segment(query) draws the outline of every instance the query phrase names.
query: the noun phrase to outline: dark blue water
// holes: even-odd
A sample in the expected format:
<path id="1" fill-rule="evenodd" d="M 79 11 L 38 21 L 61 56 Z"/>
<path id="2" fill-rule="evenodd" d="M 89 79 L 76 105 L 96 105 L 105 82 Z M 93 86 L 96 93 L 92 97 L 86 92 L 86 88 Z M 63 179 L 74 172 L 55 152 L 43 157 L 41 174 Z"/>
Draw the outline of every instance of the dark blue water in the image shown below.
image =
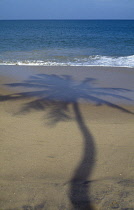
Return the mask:
<path id="1" fill-rule="evenodd" d="M 28 21 L 0 21 L 0 64 L 38 65 L 88 65 L 111 66 L 127 66 L 131 67 L 134 66 L 134 20 L 42 20 L 32 21 L 26 20 Z"/>

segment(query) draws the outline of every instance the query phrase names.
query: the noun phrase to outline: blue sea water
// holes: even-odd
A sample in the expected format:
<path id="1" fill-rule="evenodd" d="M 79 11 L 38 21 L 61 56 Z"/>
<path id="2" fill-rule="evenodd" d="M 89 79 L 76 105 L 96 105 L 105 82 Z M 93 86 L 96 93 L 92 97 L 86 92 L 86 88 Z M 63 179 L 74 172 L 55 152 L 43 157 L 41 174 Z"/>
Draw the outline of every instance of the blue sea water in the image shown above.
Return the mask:
<path id="1" fill-rule="evenodd" d="M 17 65 L 42 65 L 46 66 L 51 65 L 57 66 L 61 65 L 82 66 L 121 66 L 134 67 L 134 20 L 13 20 L 8 21 L 0 20 L 0 65 Z"/>

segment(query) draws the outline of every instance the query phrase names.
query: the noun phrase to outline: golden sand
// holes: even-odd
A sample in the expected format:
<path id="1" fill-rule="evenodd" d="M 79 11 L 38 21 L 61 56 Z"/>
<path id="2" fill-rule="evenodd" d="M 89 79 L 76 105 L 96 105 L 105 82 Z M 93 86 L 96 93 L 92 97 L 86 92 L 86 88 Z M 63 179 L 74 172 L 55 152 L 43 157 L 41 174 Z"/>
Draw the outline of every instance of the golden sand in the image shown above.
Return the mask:
<path id="1" fill-rule="evenodd" d="M 0 66 L 1 79 L 0 102 L 0 114 L 1 118 L 0 125 L 0 185 L 1 189 L 0 194 L 0 209 L 22 209 L 26 210 L 33 209 L 45 209 L 50 210 L 69 209 L 97 209 L 104 210 L 117 208 L 118 209 L 132 209 L 134 206 L 133 198 L 134 194 L 134 172 L 133 168 L 134 164 L 134 135 L 133 130 L 134 126 L 133 89 L 134 69 L 121 68 L 73 67 L 36 67 Z"/>

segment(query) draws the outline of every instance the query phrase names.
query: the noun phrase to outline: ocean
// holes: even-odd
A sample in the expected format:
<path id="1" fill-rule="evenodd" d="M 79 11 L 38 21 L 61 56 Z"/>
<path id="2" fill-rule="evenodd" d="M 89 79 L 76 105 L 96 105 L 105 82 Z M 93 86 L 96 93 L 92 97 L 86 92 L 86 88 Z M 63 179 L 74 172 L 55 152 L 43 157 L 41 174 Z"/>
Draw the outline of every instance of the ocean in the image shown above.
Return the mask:
<path id="1" fill-rule="evenodd" d="M 0 65 L 26 65 L 59 66 L 99 66 L 134 67 L 134 20 L 12 20 L 8 21 L 0 20 Z"/>

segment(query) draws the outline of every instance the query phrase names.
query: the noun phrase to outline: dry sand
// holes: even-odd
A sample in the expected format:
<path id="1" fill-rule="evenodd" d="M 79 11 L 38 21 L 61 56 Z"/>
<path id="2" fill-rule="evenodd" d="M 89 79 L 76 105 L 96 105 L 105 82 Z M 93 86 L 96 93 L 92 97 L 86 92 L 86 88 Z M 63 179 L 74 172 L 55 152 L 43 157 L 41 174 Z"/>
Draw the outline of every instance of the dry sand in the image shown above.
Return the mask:
<path id="1" fill-rule="evenodd" d="M 17 210 L 21 209 L 26 210 L 39 210 L 44 209 L 48 210 L 95 209 L 103 210 L 112 209 L 134 209 L 134 140 L 134 135 L 133 131 L 134 125 L 134 101 L 134 69 L 127 68 L 89 67 L 36 67 L 14 66 L 0 66 L 1 83 L 0 90 L 0 113 L 1 117 L 0 126 L 0 197 L 0 210 Z"/>

